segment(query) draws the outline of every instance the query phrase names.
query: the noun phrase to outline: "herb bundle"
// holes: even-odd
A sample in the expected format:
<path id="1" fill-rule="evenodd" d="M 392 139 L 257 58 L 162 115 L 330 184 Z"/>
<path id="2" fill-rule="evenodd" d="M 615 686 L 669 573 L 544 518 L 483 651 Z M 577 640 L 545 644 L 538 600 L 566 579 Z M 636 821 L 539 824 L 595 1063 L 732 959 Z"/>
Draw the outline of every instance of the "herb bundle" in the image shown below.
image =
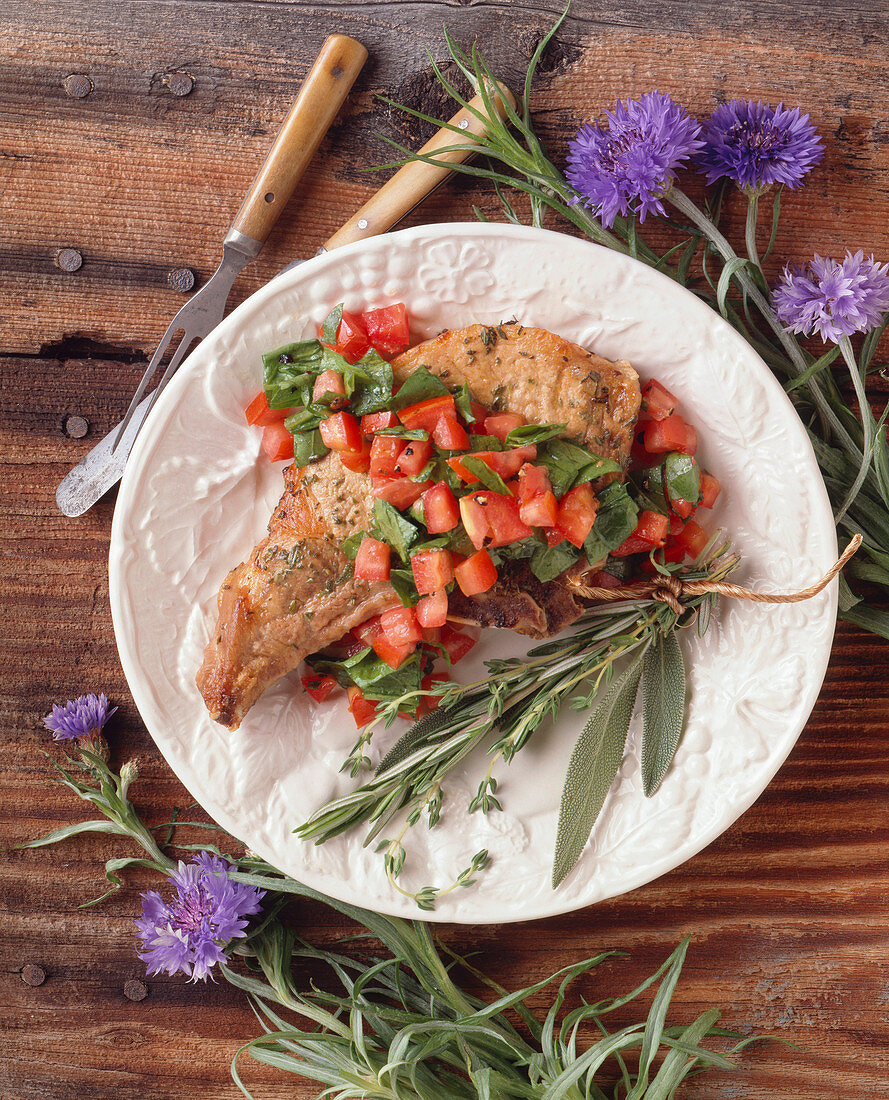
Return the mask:
<path id="1" fill-rule="evenodd" d="M 862 559 L 850 566 L 849 576 L 869 586 L 876 600 L 840 581 L 841 616 L 889 640 L 889 475 L 886 411 L 876 418 L 864 391 L 868 377 L 885 369 L 874 358 L 889 317 L 889 268 L 857 253 L 839 261 L 817 255 L 803 268 L 788 267 L 772 294 L 763 267 L 777 242 L 783 190 L 798 187 L 824 153 L 814 128 L 800 111 L 739 100 L 719 106 L 701 126 L 668 97 L 653 92 L 608 111 L 604 125 L 584 124 L 570 147 L 564 172 L 547 153 L 531 118 L 531 89 L 543 51 L 568 13 L 567 9 L 532 55 L 516 109 L 504 100 L 502 120 L 493 107 L 497 77 L 475 44 L 467 55 L 445 31 L 449 57 L 483 99 L 486 132 L 470 149 L 483 154 L 487 163 L 454 163 L 454 170 L 492 183 L 508 221 L 523 223 L 506 189 L 527 195 L 529 223 L 539 227 L 550 210 L 592 240 L 655 267 L 701 298 L 741 333 L 780 379 L 807 429 L 835 509 L 841 547 L 856 534 L 862 535 Z M 734 184 L 748 203 L 744 246 L 737 251 L 720 229 L 727 192 Z M 668 251 L 659 255 L 645 240 L 640 228 L 647 215 L 661 216 L 680 237 Z M 700 207 L 676 185 L 676 170 L 693 166 L 703 171 L 712 190 Z M 831 369 L 839 359 L 848 373 L 858 410 L 848 404 Z M 446 93 L 465 109 L 474 110 L 431 57 L 432 69 Z M 432 159 L 384 137 L 404 158 L 394 163 Z M 440 127 L 448 123 L 387 99 L 391 106 Z M 800 342 L 799 336 L 819 335 L 827 347 L 816 352 Z M 448 150 L 470 151 L 454 126 L 455 142 Z M 772 197 L 771 219 L 763 231 L 766 198 Z M 863 336 L 856 352 L 851 337 Z"/>
<path id="2" fill-rule="evenodd" d="M 669 1023 L 667 1016 L 689 946 L 685 938 L 654 973 L 629 992 L 590 1001 L 572 994 L 572 987 L 618 953 L 607 950 L 563 968 L 543 980 L 511 992 L 435 941 L 427 924 L 388 917 L 324 897 L 251 855 L 236 860 L 213 845 L 171 845 L 175 825 L 196 823 L 169 822 L 165 842 L 159 845 L 130 802 L 128 791 L 138 772 L 133 761 L 114 774 L 97 751 L 96 735 L 56 767 L 62 784 L 101 812 L 102 818 L 60 828 L 25 847 L 49 845 L 89 832 L 118 835 L 136 842 L 146 855 L 112 858 L 105 866 L 112 890 L 120 888 L 119 870 L 137 864 L 165 875 L 177 894 L 167 902 L 154 890 L 143 895 L 143 915 L 136 923 L 149 973 L 186 973 L 193 981 L 205 979 L 214 969 L 248 997 L 264 1032 L 235 1052 L 231 1075 L 244 1096 L 253 1096 L 242 1077 L 241 1055 L 321 1084 L 325 1098 L 377 1100 L 451 1100 L 485 1098 L 537 1100 L 668 1100 L 688 1077 L 710 1068 L 735 1069 L 731 1056 L 756 1039 L 717 1027 L 720 1010 L 708 1009 L 687 1025 Z M 294 897 L 323 902 L 359 924 L 384 950 L 363 957 L 310 946 L 300 940 L 281 912 Z M 614 1027 L 611 1019 L 651 992 L 649 1012 L 639 1021 Z M 319 962 L 329 969 L 333 989 L 315 985 L 303 993 L 306 967 Z M 735 1041 L 725 1055 L 702 1044 L 712 1036 Z M 552 988 L 550 1005 L 541 1017 L 528 1003 Z M 187 863 L 170 858 L 175 849 L 198 855 Z M 251 928 L 245 920 L 262 908 Z M 489 990 L 489 999 L 478 996 L 478 988 Z"/>

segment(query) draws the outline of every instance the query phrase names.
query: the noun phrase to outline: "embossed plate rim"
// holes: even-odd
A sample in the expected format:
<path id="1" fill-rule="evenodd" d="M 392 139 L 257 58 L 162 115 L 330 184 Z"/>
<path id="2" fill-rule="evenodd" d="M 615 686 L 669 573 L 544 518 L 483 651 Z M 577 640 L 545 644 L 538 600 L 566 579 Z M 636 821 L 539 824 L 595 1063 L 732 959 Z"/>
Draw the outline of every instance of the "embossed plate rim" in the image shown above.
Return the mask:
<path id="1" fill-rule="evenodd" d="M 236 309 L 188 359 L 161 398 L 137 445 L 122 484 L 115 513 L 109 557 L 111 609 L 122 662 L 135 700 L 157 745 L 185 786 L 205 792 L 201 800 L 218 822 L 252 847 L 263 850 L 241 826 L 251 808 L 223 805 L 213 791 L 208 795 L 208 776 L 182 758 L 173 733 L 162 726 L 160 709 L 140 663 L 137 606 L 139 594 L 126 590 L 125 555 L 144 549 L 132 527 L 135 508 L 151 501 L 152 461 L 158 449 L 162 451 L 166 433 L 174 430 L 178 401 L 201 371 L 210 378 L 212 356 L 241 338 L 252 317 L 312 280 L 344 278 L 351 265 L 362 274 L 361 291 L 375 284 L 374 258 L 399 256 L 407 261 L 425 249 L 455 247 L 457 255 L 469 256 L 471 251 L 541 247 L 541 255 L 556 256 L 572 271 L 571 264 L 593 265 L 612 274 L 622 294 L 631 289 L 636 300 L 641 289 L 658 300 L 677 301 L 720 346 L 720 353 L 738 361 L 764 389 L 768 410 L 787 432 L 814 503 L 811 529 L 806 546 L 815 544 L 819 566 L 835 553 L 836 539 L 826 493 L 803 428 L 779 384 L 744 341 L 709 308 L 661 274 L 589 242 L 547 231 L 507 225 L 453 224 L 422 226 L 352 245 L 317 258 L 277 277 Z M 836 609 L 836 585 L 819 601 L 820 644 L 807 654 L 797 716 L 757 771 L 757 783 L 709 828 L 695 832 L 681 847 L 628 868 L 618 887 L 595 897 L 589 847 L 570 887 L 529 905 L 511 898 L 500 905 L 486 901 L 484 875 L 475 889 L 455 896 L 424 919 L 476 923 L 531 919 L 565 912 L 637 887 L 670 870 L 711 842 L 759 797 L 797 739 L 820 688 L 829 655 Z M 417 911 L 392 896 L 369 896 L 367 886 L 351 870 L 333 881 L 311 867 L 297 868 L 303 843 L 293 839 L 284 857 L 272 861 L 328 893 L 397 915 L 418 916 Z M 461 268 L 454 274 L 462 303 L 475 294 L 479 272 Z M 620 325 L 621 294 L 615 300 L 616 319 L 605 316 L 602 339 L 618 339 L 607 326 Z M 629 317 L 640 304 L 635 301 L 625 306 Z M 596 853 L 600 866 L 610 853 Z M 653 315 L 649 324 L 664 323 Z M 340 287 L 333 300 L 344 296 Z M 540 293 L 556 293 L 547 286 Z"/>

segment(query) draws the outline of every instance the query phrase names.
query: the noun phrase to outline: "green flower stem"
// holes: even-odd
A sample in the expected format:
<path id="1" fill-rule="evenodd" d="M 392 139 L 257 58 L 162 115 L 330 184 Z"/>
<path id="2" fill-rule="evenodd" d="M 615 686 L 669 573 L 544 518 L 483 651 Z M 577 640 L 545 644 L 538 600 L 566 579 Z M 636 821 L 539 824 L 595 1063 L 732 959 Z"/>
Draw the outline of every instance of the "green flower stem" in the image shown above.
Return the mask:
<path id="1" fill-rule="evenodd" d="M 756 233 L 758 216 L 759 194 L 758 190 L 747 193 L 748 203 L 745 231 L 746 250 L 749 260 L 757 267 L 761 269 L 761 265 L 756 242 Z"/>
<path id="2" fill-rule="evenodd" d="M 734 275 L 777 337 L 798 374 L 802 374 L 809 367 L 798 343 L 780 322 L 769 304 L 748 273 L 741 267 Z M 672 186 L 664 197 L 682 213 L 703 233 L 726 263 L 737 259 L 737 255 L 729 242 L 710 219 L 678 188 Z M 819 412 L 852 454 L 862 459 L 863 453 L 837 416 L 815 379 L 811 379 L 807 388 Z"/>
<path id="3" fill-rule="evenodd" d="M 863 446 L 864 452 L 858 473 L 847 495 L 835 517 L 835 522 L 839 523 L 844 516 L 862 488 L 870 467 L 875 441 L 874 419 L 866 396 L 863 373 L 856 361 L 849 336 L 842 336 L 839 342 L 840 351 L 848 368 L 858 401 L 863 432 Z"/>

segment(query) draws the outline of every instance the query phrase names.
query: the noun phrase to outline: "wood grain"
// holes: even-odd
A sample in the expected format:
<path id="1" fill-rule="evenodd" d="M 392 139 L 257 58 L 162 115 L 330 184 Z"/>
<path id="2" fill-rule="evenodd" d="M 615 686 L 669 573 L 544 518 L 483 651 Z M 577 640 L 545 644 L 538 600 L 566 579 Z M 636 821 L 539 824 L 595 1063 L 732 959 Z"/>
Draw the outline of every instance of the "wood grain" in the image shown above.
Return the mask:
<path id="1" fill-rule="evenodd" d="M 381 90 L 432 114 L 451 114 L 432 78 L 424 48 L 443 60 L 442 21 L 465 46 L 476 36 L 512 87 L 561 2 L 507 4 L 210 2 L 206 0 L 7 0 L 0 13 L 0 260 L 4 305 L 0 321 L 0 490 L 4 635 L 0 653 L 0 843 L 5 848 L 87 814 L 49 780 L 41 718 L 53 703 L 89 690 L 106 690 L 121 707 L 110 732 L 115 761 L 139 757 L 136 801 L 153 823 L 191 802 L 147 737 L 123 680 L 109 620 L 106 559 L 114 494 L 78 520 L 63 519 L 53 501 L 57 480 L 120 418 L 158 336 L 185 298 L 167 285 L 168 271 L 186 266 L 204 280 L 218 263 L 222 236 L 324 37 L 338 30 L 367 44 L 372 57 L 262 254 L 239 280 L 232 302 L 240 301 L 294 257 L 309 255 L 373 192 L 378 180 L 361 169 L 389 158 L 381 132 L 419 145 L 431 132 L 375 100 Z M 765 1043 L 744 1053 L 741 1071 L 692 1081 L 683 1095 L 714 1100 L 839 1100 L 889 1097 L 889 945 L 885 901 L 889 888 L 889 646 L 841 625 L 822 696 L 800 741 L 764 796 L 729 831 L 696 858 L 648 887 L 579 913 L 526 925 L 441 929 L 447 943 L 481 953 L 478 962 L 508 985 L 526 984 L 571 961 L 611 945 L 631 952 L 629 960 L 609 963 L 589 991 L 631 987 L 687 932 L 694 942 L 674 1012 L 684 1021 L 712 1003 L 725 1006 L 725 1024 L 793 1038 L 802 1053 Z M 617 7 L 579 0 L 543 63 L 533 102 L 535 122 L 558 157 L 578 122 L 620 97 L 660 86 L 701 114 L 726 97 L 752 95 L 807 108 L 827 141 L 827 156 L 806 190 L 786 196 L 777 256 L 791 258 L 854 247 L 889 258 L 889 134 L 885 114 L 887 11 L 883 3 L 738 2 L 732 5 L 633 0 Z M 134 955 L 132 920 L 148 878 L 128 875 L 128 888 L 93 910 L 75 908 L 101 891 L 101 861 L 121 851 L 111 842 L 88 838 L 38 852 L 6 850 L 0 860 L 0 1093 L 3 1100 L 154 1100 L 237 1096 L 227 1066 L 236 1047 L 257 1032 L 250 1010 L 225 984 L 191 987 L 177 979 L 151 978 L 144 1001 L 128 1001 L 123 984 L 145 974 Z M 496 217 L 494 198 L 460 181 L 435 194 L 412 221 L 471 219 L 473 202 Z M 344 920 L 306 904 L 296 918 L 305 937 L 326 945 L 347 929 Z M 317 1088 L 252 1067 L 246 1077 L 266 1098 L 313 1097 Z M 82 268 L 65 275 L 53 261 L 64 246 L 81 252 Z M 65 95 L 64 82 L 72 73 L 88 77 L 93 89 L 82 99 Z M 34 987 L 21 978 L 26 964 L 43 966 L 47 979 Z M 89 421 L 82 439 L 65 435 L 69 415 Z M 194 90 L 175 96 L 172 74 L 190 75 Z M 730 216 L 738 226 L 742 203 L 733 201 Z"/>

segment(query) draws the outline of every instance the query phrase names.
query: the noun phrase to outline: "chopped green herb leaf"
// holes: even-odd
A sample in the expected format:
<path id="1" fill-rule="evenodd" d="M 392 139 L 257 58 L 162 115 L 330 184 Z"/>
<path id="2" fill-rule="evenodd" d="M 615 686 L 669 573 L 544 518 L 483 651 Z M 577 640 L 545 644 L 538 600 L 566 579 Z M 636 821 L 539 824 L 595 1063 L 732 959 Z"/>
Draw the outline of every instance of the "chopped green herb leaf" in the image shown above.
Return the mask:
<path id="1" fill-rule="evenodd" d="M 370 349 L 355 366 L 367 377 L 356 382 L 351 397 L 351 411 L 358 416 L 382 411 L 388 408 L 392 399 L 392 391 L 394 378 L 391 365 L 374 350 Z"/>
<path id="2" fill-rule="evenodd" d="M 324 344 L 335 345 L 336 343 L 338 329 L 341 321 L 344 308 L 344 303 L 338 303 L 329 313 L 322 324 L 321 333 L 321 340 Z"/>
<path id="3" fill-rule="evenodd" d="M 701 485 L 700 472 L 696 462 L 692 456 L 676 452 L 671 452 L 666 455 L 663 468 L 663 476 L 666 489 L 666 494 L 670 500 L 681 500 L 696 505 L 701 497 Z"/>
<path id="4" fill-rule="evenodd" d="M 554 438 L 549 440 L 540 448 L 536 462 L 547 467 L 555 495 L 559 498 L 575 486 L 591 481 L 606 474 L 619 472 L 621 468 L 616 462 L 596 456 L 584 448 L 567 440 Z"/>
<path id="5" fill-rule="evenodd" d="M 395 411 L 406 408 L 412 405 L 431 398 L 446 395 L 450 392 L 440 378 L 430 372 L 425 366 L 421 366 L 408 376 L 396 395 L 392 399 L 389 407 Z"/>
<path id="6" fill-rule="evenodd" d="M 465 469 L 478 478 L 481 483 L 487 488 L 505 496 L 513 496 L 512 492 L 507 486 L 499 474 L 492 470 L 482 458 L 472 455 L 461 456 L 460 462 Z"/>
<path id="7" fill-rule="evenodd" d="M 544 583 L 552 580 L 577 561 L 581 552 L 566 540 L 553 547 L 541 545 L 536 549 L 529 562 L 531 570 L 537 579 Z"/>
<path id="8" fill-rule="evenodd" d="M 406 564 L 409 559 L 409 549 L 419 538 L 419 530 L 386 501 L 375 499 L 373 506 L 373 532 L 374 536 L 388 543 Z"/>
<path id="9" fill-rule="evenodd" d="M 361 543 L 366 533 L 362 531 L 356 531 L 342 542 L 341 547 L 344 554 L 352 561 L 354 561 Z"/>
<path id="10" fill-rule="evenodd" d="M 429 437 L 429 432 L 423 429 L 411 429 L 407 428 L 402 425 L 397 425 L 392 427 L 377 429 L 373 434 L 381 436 L 389 436 L 409 440 L 426 441 Z"/>
<path id="11" fill-rule="evenodd" d="M 475 423 L 476 419 L 472 411 L 471 403 L 475 400 L 469 388 L 468 384 L 464 382 L 462 386 L 454 393 L 455 407 L 465 423 Z"/>
<path id="12" fill-rule="evenodd" d="M 639 509 L 630 497 L 624 482 L 614 481 L 598 494 L 599 507 L 594 525 L 584 544 L 583 548 L 591 565 L 597 563 L 611 550 L 616 548 L 635 530 Z"/>
<path id="13" fill-rule="evenodd" d="M 310 431 L 305 431 L 294 435 L 294 463 L 299 467 L 306 466 L 311 462 L 321 458 L 328 453 L 328 449 L 324 443 L 319 430 L 316 428 Z"/>
<path id="14" fill-rule="evenodd" d="M 304 399 L 304 387 L 317 371 L 321 358 L 321 344 L 316 340 L 308 340 L 285 345 L 263 355 L 264 387 L 265 396 L 270 408 L 278 409 L 306 403 Z"/>
<path id="15" fill-rule="evenodd" d="M 506 437 L 506 448 L 523 446 L 529 444 L 539 444 L 562 435 L 566 429 L 567 424 L 526 424 L 511 430 Z"/>
<path id="16" fill-rule="evenodd" d="M 411 569 L 401 568 L 392 568 L 390 572 L 389 583 L 398 595 L 404 607 L 412 606 L 417 603 L 419 596 Z"/>
<path id="17" fill-rule="evenodd" d="M 469 435 L 470 443 L 470 447 L 473 452 L 482 451 L 503 451 L 503 443 L 498 437 L 494 436 L 475 434 Z"/>

